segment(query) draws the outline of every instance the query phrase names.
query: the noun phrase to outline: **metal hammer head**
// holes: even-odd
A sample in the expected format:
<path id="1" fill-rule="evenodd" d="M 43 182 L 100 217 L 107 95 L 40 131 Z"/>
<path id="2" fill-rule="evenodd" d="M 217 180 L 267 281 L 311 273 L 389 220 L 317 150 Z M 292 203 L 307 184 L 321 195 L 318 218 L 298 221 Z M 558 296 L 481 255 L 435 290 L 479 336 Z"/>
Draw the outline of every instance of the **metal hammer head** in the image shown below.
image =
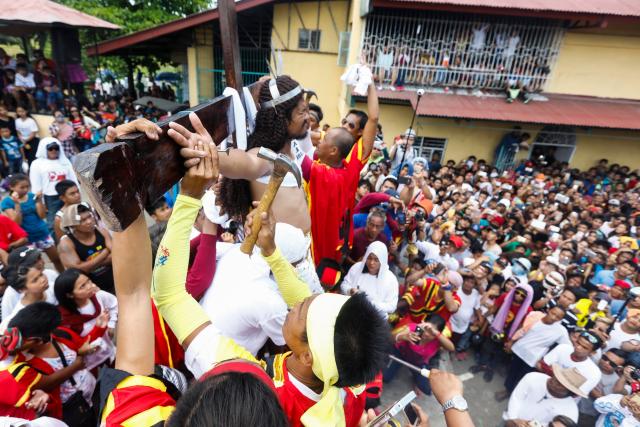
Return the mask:
<path id="1" fill-rule="evenodd" d="M 293 160 L 281 153 L 277 153 L 265 147 L 260 147 L 257 157 L 274 162 L 274 170 L 273 174 L 277 176 L 284 176 L 287 172 L 291 172 L 296 179 L 299 188 L 302 183 L 302 178 L 300 170 Z"/>

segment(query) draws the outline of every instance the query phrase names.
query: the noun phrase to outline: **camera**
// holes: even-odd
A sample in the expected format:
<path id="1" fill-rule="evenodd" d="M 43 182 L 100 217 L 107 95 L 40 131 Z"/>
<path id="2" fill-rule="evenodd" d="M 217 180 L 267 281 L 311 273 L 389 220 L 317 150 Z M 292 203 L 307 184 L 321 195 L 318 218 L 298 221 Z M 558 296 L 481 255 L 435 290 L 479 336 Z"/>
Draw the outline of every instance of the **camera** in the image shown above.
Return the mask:
<path id="1" fill-rule="evenodd" d="M 424 212 L 420 211 L 417 211 L 414 217 L 417 222 L 424 221 L 425 219 L 425 217 Z"/>
<path id="2" fill-rule="evenodd" d="M 405 224 L 406 222 L 406 215 L 405 213 L 401 211 L 402 212 L 398 212 L 396 216 L 396 220 L 398 224 Z"/>
<path id="3" fill-rule="evenodd" d="M 640 381 L 640 371 L 638 368 L 634 368 L 630 373 L 630 377 L 634 380 L 636 381 Z"/>
<path id="4" fill-rule="evenodd" d="M 414 332 L 421 338 L 422 338 L 424 333 L 424 329 L 422 327 L 418 326 L 417 325 Z"/>

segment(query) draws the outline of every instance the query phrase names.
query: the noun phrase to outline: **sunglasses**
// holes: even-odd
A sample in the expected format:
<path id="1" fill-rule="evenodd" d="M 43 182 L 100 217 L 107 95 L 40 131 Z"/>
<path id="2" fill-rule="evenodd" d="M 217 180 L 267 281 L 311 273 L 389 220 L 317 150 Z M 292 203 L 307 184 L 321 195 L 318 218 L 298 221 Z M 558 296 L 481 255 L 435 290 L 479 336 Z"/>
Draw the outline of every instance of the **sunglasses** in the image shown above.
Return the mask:
<path id="1" fill-rule="evenodd" d="M 618 365 L 605 355 L 602 355 L 601 358 L 603 360 L 610 365 L 611 368 L 617 371 L 623 368 L 621 367 L 623 366 Z"/>
<path id="2" fill-rule="evenodd" d="M 528 293 L 520 291 L 516 291 L 514 294 L 515 295 L 519 295 L 523 297 L 526 297 Z"/>
<path id="3" fill-rule="evenodd" d="M 346 125 L 350 128 L 348 129 L 354 130 L 356 126 L 353 122 L 350 122 L 345 119 L 342 119 L 341 123 L 343 126 Z"/>
<path id="4" fill-rule="evenodd" d="M 598 345 L 600 342 L 600 340 L 595 336 L 589 332 L 585 331 L 585 332 L 580 333 L 580 337 L 583 338 L 587 339 L 592 345 Z"/>
<path id="5" fill-rule="evenodd" d="M 59 151 L 59 147 L 55 146 L 54 147 L 50 147 L 46 149 L 49 151 Z"/>

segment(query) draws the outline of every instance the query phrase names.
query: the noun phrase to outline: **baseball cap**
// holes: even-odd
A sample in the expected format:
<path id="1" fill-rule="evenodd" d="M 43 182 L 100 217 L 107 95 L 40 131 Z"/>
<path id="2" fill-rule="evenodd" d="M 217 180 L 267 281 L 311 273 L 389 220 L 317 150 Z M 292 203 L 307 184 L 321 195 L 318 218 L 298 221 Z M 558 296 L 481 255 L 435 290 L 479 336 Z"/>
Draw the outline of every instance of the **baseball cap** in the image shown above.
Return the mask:
<path id="1" fill-rule="evenodd" d="M 544 285 L 545 285 L 556 288 L 565 286 L 565 278 L 560 272 L 554 271 L 545 276 L 543 281 Z"/>
<path id="2" fill-rule="evenodd" d="M 380 139 L 376 139 L 374 142 L 374 143 L 373 147 L 377 149 L 382 150 L 384 147 L 384 142 Z"/>
<path id="3" fill-rule="evenodd" d="M 63 229 L 74 226 L 79 225 L 81 222 L 80 213 L 78 212 L 80 205 L 90 210 L 89 205 L 83 202 L 78 204 L 74 204 L 64 208 L 60 226 Z"/>
<path id="4" fill-rule="evenodd" d="M 390 196 L 395 198 L 399 198 L 400 196 L 398 192 L 396 190 L 392 189 L 389 189 L 385 191 L 385 195 L 386 194 Z"/>
<path id="5" fill-rule="evenodd" d="M 521 257 L 519 258 L 518 258 L 513 262 L 516 262 L 520 264 L 522 266 L 528 271 L 530 271 L 531 267 L 531 263 L 527 258 Z"/>
<path id="6" fill-rule="evenodd" d="M 450 243 L 451 243 L 458 249 L 462 247 L 463 246 L 463 242 L 461 238 L 459 236 L 453 235 L 449 238 Z"/>
<path id="7" fill-rule="evenodd" d="M 621 288 L 621 289 L 628 290 L 632 287 L 631 286 L 627 281 L 618 279 L 614 281 L 614 285 L 612 286 L 617 286 Z"/>
<path id="8" fill-rule="evenodd" d="M 414 129 L 408 128 L 403 135 L 406 136 L 415 137 L 416 135 L 416 133 Z"/>
<path id="9" fill-rule="evenodd" d="M 608 202 L 609 205 L 618 206 L 620 206 L 620 201 L 617 199 L 610 199 Z"/>

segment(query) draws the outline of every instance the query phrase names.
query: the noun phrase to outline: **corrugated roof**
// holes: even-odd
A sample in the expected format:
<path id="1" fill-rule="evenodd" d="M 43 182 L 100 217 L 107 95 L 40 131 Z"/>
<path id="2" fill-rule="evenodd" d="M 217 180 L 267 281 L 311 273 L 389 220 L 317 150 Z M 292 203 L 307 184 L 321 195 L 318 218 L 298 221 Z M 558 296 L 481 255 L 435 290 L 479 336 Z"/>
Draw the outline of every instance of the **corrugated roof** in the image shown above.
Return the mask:
<path id="1" fill-rule="evenodd" d="M 383 3 L 410 3 L 436 5 L 450 6 L 494 8 L 497 9 L 510 9 L 543 12 L 578 13 L 600 15 L 610 15 L 640 17 L 640 1 L 636 0 L 387 0 Z"/>
<path id="2" fill-rule="evenodd" d="M 547 101 L 532 101 L 526 105 L 519 101 L 509 104 L 504 97 L 463 95 L 453 94 L 427 93 L 421 101 L 417 112 L 419 116 L 517 122 L 522 123 L 550 124 L 617 129 L 640 130 L 640 101 L 564 95 L 545 94 Z M 410 102 L 415 107 L 417 96 L 414 92 L 379 91 L 379 98 L 389 100 Z"/>
<path id="3" fill-rule="evenodd" d="M 219 13 L 217 8 L 189 15 L 189 16 L 125 35 L 98 43 L 95 47 L 91 46 L 86 49 L 89 56 L 97 54 L 102 55 L 139 43 L 187 29 L 192 28 L 219 18 Z M 236 0 L 236 11 L 239 12 L 255 7 L 275 1 L 276 0 Z"/>
<path id="4" fill-rule="evenodd" d="M 51 26 L 57 24 L 66 25 L 75 27 L 92 28 L 119 29 L 120 27 L 114 24 L 63 5 L 47 0 L 22 0 L 18 1 L 3 1 L 0 16 L 0 22 L 11 25 L 14 24 L 30 24 L 46 26 Z"/>

